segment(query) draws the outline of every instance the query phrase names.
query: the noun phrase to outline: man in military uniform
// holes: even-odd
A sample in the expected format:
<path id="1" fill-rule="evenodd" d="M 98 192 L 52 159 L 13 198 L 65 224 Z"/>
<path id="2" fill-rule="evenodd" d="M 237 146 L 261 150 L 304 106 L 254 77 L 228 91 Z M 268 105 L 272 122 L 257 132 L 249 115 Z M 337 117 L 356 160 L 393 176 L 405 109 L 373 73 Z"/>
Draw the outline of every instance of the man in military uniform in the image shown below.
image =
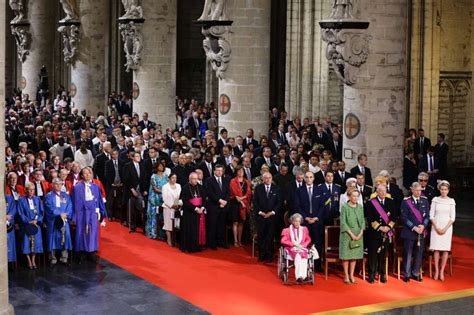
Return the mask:
<path id="1" fill-rule="evenodd" d="M 341 192 L 341 186 L 334 183 L 334 174 L 332 170 L 327 170 L 325 174 L 325 182 L 318 185 L 317 190 L 317 195 L 320 195 L 325 208 L 326 218 L 326 225 L 332 225 L 335 219 L 339 217 L 339 203 Z"/>
<path id="2" fill-rule="evenodd" d="M 368 224 L 366 241 L 367 239 L 369 272 L 368 281 L 369 283 L 373 283 L 375 278 L 375 274 L 378 273 L 380 277 L 380 281 L 383 283 L 387 282 L 385 271 L 386 273 L 386 259 L 385 261 L 386 249 L 388 248 L 393 236 L 393 229 L 398 217 L 394 202 L 392 199 L 386 196 L 387 186 L 382 183 L 377 185 L 376 191 L 377 195 L 366 203 L 365 210 L 365 214 Z"/>
<path id="3" fill-rule="evenodd" d="M 417 281 L 421 282 L 422 280 L 420 273 L 419 274 L 422 262 L 424 247 L 424 241 L 427 234 L 427 227 L 429 223 L 429 205 L 428 198 L 422 195 L 422 188 L 420 183 L 414 182 L 411 187 L 412 196 L 404 199 L 401 208 L 401 219 L 403 226 L 401 236 L 404 240 L 403 265 L 404 263 L 404 281 L 407 282 L 412 278 Z"/>

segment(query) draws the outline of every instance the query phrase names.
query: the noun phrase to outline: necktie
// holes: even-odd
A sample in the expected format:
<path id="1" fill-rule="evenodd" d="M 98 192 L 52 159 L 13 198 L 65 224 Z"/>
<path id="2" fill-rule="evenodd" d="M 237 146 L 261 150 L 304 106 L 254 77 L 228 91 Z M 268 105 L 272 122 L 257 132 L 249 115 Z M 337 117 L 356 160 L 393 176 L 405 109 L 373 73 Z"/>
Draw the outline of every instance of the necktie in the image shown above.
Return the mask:
<path id="1" fill-rule="evenodd" d="M 220 176 L 219 178 L 218 176 L 217 181 L 219 186 L 221 191 L 222 191 L 222 184 Z"/>
<path id="2" fill-rule="evenodd" d="M 212 174 L 212 167 L 211 163 L 206 163 L 208 167 L 209 174 Z"/>
<path id="3" fill-rule="evenodd" d="M 264 186 L 266 187 L 266 195 L 268 199 L 269 193 L 270 190 L 268 185 Z"/>
<path id="4" fill-rule="evenodd" d="M 420 138 L 420 148 L 422 152 L 423 150 L 424 138 Z"/>
<path id="5" fill-rule="evenodd" d="M 342 172 L 340 173 L 342 181 L 344 182 L 344 172 Z"/>
<path id="6" fill-rule="evenodd" d="M 120 181 L 120 177 L 118 169 L 118 164 L 116 160 L 114 161 L 115 175 L 114 181 L 117 183 L 121 182 Z"/>
<path id="7" fill-rule="evenodd" d="M 361 167 L 361 172 L 364 176 L 365 174 L 365 167 Z"/>
<path id="8" fill-rule="evenodd" d="M 251 176 L 249 168 L 245 168 L 245 172 L 246 172 L 247 179 L 251 179 Z"/>
<path id="9" fill-rule="evenodd" d="M 155 166 L 156 160 L 154 159 L 152 159 L 152 165 Z"/>
<path id="10" fill-rule="evenodd" d="M 332 186 L 330 183 L 328 188 L 329 190 L 329 194 L 332 195 L 332 190 L 331 186 Z"/>
<path id="11" fill-rule="evenodd" d="M 429 167 L 428 171 L 432 171 L 433 169 L 433 163 L 432 158 L 433 157 L 429 156 Z"/>
<path id="12" fill-rule="evenodd" d="M 308 188 L 309 203 L 310 207 L 310 213 L 312 213 L 312 188 L 311 186 L 309 187 Z"/>
<path id="13" fill-rule="evenodd" d="M 135 167 L 137 172 L 138 177 L 140 177 L 140 170 L 138 164 L 139 163 L 135 163 Z"/>

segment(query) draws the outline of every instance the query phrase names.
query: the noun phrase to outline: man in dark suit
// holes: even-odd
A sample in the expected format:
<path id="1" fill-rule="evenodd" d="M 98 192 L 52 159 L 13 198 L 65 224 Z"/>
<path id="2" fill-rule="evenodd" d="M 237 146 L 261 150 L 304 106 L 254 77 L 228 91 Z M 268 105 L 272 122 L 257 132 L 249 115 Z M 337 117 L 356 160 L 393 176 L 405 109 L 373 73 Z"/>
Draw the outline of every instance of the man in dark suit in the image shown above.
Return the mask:
<path id="1" fill-rule="evenodd" d="M 424 249 L 425 238 L 427 234 L 427 228 L 430 220 L 429 216 L 430 206 L 427 198 L 421 195 L 421 185 L 415 182 L 411 188 L 412 196 L 405 198 L 402 204 L 401 211 L 401 219 L 403 226 L 401 236 L 404 240 L 403 253 L 404 275 L 404 281 L 408 282 L 411 278 L 421 282 L 422 280 L 420 272 Z"/>
<path id="2" fill-rule="evenodd" d="M 256 161 L 256 165 L 257 169 L 260 169 L 263 164 L 267 164 L 268 167 L 271 168 L 274 162 L 273 163 L 272 155 L 272 151 L 270 147 L 266 146 L 267 147 L 263 147 L 263 149 L 262 156 L 257 157 L 255 163 Z"/>
<path id="3" fill-rule="evenodd" d="M 151 127 L 155 127 L 155 123 L 151 121 L 148 120 L 148 113 L 146 112 L 144 112 L 142 116 L 143 119 L 140 121 L 139 122 L 139 126 L 140 126 L 142 130 L 147 129 Z"/>
<path id="4" fill-rule="evenodd" d="M 326 174 L 328 170 L 329 166 L 327 161 L 323 159 L 324 160 L 320 160 L 319 164 L 320 170 L 315 175 L 315 184 L 318 185 L 323 184 L 325 181 Z"/>
<path id="5" fill-rule="evenodd" d="M 186 158 L 184 154 L 180 154 L 178 160 L 179 162 L 180 163 L 171 170 L 175 173 L 176 173 L 177 177 L 177 181 L 181 186 L 182 187 L 188 183 L 189 179 L 190 172 L 189 169 L 186 164 L 187 164 Z"/>
<path id="6" fill-rule="evenodd" d="M 53 135 L 52 131 L 48 130 L 46 133 L 46 136 L 43 140 L 40 145 L 40 150 L 45 151 L 49 160 L 50 157 L 50 152 L 49 150 L 55 143 L 53 139 Z"/>
<path id="7" fill-rule="evenodd" d="M 222 155 L 217 158 L 216 163 L 217 164 L 219 164 L 225 167 L 225 166 L 229 165 L 232 161 L 233 156 L 232 153 L 232 147 L 229 143 L 222 148 Z"/>
<path id="8" fill-rule="evenodd" d="M 203 179 L 205 180 L 213 175 L 214 163 L 212 162 L 213 160 L 212 154 L 210 151 L 206 151 L 204 155 L 204 159 L 200 162 L 198 163 L 197 168 L 203 171 Z"/>
<path id="9" fill-rule="evenodd" d="M 250 157 L 246 156 L 242 159 L 242 165 L 244 170 L 244 174 L 247 179 L 251 181 L 253 178 L 258 176 L 258 171 L 251 161 Z"/>
<path id="10" fill-rule="evenodd" d="M 147 193 L 147 187 L 144 186 L 144 179 L 146 171 L 140 163 L 141 161 L 141 156 L 139 152 L 134 152 L 132 161 L 126 164 L 123 171 L 124 195 L 124 200 L 128 201 L 128 216 L 129 232 L 135 232 L 137 224 L 137 216 L 141 218 L 142 227 L 144 233 L 145 217 L 144 198 Z"/>
<path id="11" fill-rule="evenodd" d="M 321 195 L 322 201 L 324 205 L 325 209 L 326 216 L 325 216 L 327 224 L 333 224 L 333 220 L 339 217 L 339 203 L 341 192 L 341 187 L 333 182 L 334 180 L 334 174 L 332 170 L 327 170 L 325 177 L 325 182 L 317 187 L 318 191 L 318 195 Z"/>
<path id="12" fill-rule="evenodd" d="M 351 169 L 351 172 L 350 172 L 353 177 L 356 177 L 357 174 L 364 174 L 365 178 L 365 183 L 369 186 L 373 186 L 372 176 L 370 168 L 367 167 L 367 155 L 363 153 L 358 155 L 358 165 L 357 165 Z"/>
<path id="13" fill-rule="evenodd" d="M 298 188 L 295 195 L 295 212 L 301 214 L 303 218 L 302 224 L 308 228 L 311 239 L 319 253 L 323 253 L 324 227 L 324 223 L 326 216 L 326 208 L 323 202 L 323 197 L 319 193 L 316 185 L 314 185 L 314 174 L 308 171 L 304 176 L 305 184 Z M 321 270 L 321 260 L 318 260 L 316 269 Z"/>
<path id="14" fill-rule="evenodd" d="M 254 191 L 253 202 L 254 212 L 257 228 L 257 233 L 259 250 L 258 252 L 259 256 L 258 260 L 262 262 L 271 263 L 272 261 L 272 255 L 274 243 L 275 219 L 281 210 L 282 199 L 281 198 L 281 193 L 278 187 L 272 183 L 272 177 L 271 173 L 267 172 L 262 175 L 263 183 L 256 186 Z"/>
<path id="15" fill-rule="evenodd" d="M 414 148 L 415 158 L 419 161 L 422 157 L 422 156 L 426 155 L 428 150 L 431 146 L 431 141 L 430 139 L 425 137 L 424 132 L 424 130 L 420 128 L 419 130 L 418 128 L 418 138 L 416 138 L 414 143 L 413 150 Z"/>
<path id="16" fill-rule="evenodd" d="M 230 196 L 229 181 L 228 177 L 224 177 L 224 167 L 219 164 L 215 166 L 214 175 L 208 178 L 205 182 L 206 191 L 208 195 L 207 214 L 207 238 L 209 247 L 214 250 L 218 247 L 228 248 L 228 246 L 225 242 L 225 234 L 227 221 L 228 207 Z"/>
<path id="17" fill-rule="evenodd" d="M 427 154 L 420 159 L 419 164 L 419 171 L 422 172 L 426 172 L 429 176 L 429 184 L 434 187 L 437 185 L 437 182 L 439 170 L 439 164 L 437 159 L 434 154 L 434 147 L 429 147 L 428 150 Z"/>
<path id="18" fill-rule="evenodd" d="M 71 137 L 69 140 L 69 146 L 64 149 L 63 157 L 64 159 L 69 158 L 73 160 L 74 162 L 75 156 L 75 152 L 79 149 L 77 145 L 77 141 L 75 137 Z"/>
<path id="19" fill-rule="evenodd" d="M 148 151 L 148 158 L 142 160 L 143 167 L 145 170 L 144 187 L 149 187 L 150 185 L 151 177 L 155 171 L 156 169 L 157 164 L 160 163 L 160 159 L 158 158 L 158 154 L 156 149 L 154 147 L 150 147 Z"/>
<path id="20" fill-rule="evenodd" d="M 328 142 L 327 147 L 331 152 L 334 159 L 338 160 L 338 161 L 342 160 L 342 141 L 340 138 L 339 134 L 336 132 L 335 131 L 332 135 L 332 137 L 331 141 Z"/>
<path id="21" fill-rule="evenodd" d="M 217 145 L 218 153 L 221 154 L 224 146 L 228 144 L 228 133 L 227 129 L 223 128 L 220 132 L 220 137 L 217 142 Z"/>
<path id="22" fill-rule="evenodd" d="M 191 133 L 192 137 L 198 138 L 200 127 L 202 123 L 201 119 L 199 118 L 199 114 L 196 112 L 194 112 L 188 119 L 188 131 Z"/>
<path id="23" fill-rule="evenodd" d="M 304 175 L 302 171 L 301 170 L 297 170 L 295 176 L 294 180 L 293 180 L 288 184 L 287 201 L 289 216 L 290 216 L 295 213 L 295 203 L 296 193 L 297 189 L 305 184 L 304 179 Z"/>
<path id="24" fill-rule="evenodd" d="M 313 133 L 312 136 L 313 143 L 316 143 L 323 146 L 325 148 L 326 148 L 329 141 L 329 139 L 322 126 L 318 125 L 316 128 L 316 132 Z"/>
<path id="25" fill-rule="evenodd" d="M 243 143 L 243 139 L 241 136 L 237 136 L 235 139 L 235 145 L 233 148 L 233 154 L 237 156 L 241 157 L 245 150 Z"/>
<path id="26" fill-rule="evenodd" d="M 341 160 L 341 161 L 338 162 L 338 170 L 334 175 L 334 183 L 335 183 L 341 186 L 341 193 L 345 193 L 347 188 L 346 185 L 346 180 L 351 177 L 355 177 L 345 170 L 345 162 Z"/>
<path id="27" fill-rule="evenodd" d="M 257 148 L 259 145 L 258 141 L 254 139 L 254 131 L 252 128 L 248 128 L 250 129 L 247 129 L 247 135 L 245 139 L 244 140 L 244 144 L 245 148 L 252 144 L 254 148 Z"/>
<path id="28" fill-rule="evenodd" d="M 279 215 L 276 219 L 276 227 L 275 231 L 276 235 L 281 235 L 281 232 L 285 226 L 284 218 L 285 212 L 289 211 L 290 209 L 288 205 L 288 186 L 292 183 L 294 178 L 292 173 L 288 171 L 288 166 L 282 163 L 277 174 L 273 177 L 273 181 L 279 188 L 281 192 L 282 196 L 282 211 L 280 211 Z"/>
<path id="29" fill-rule="evenodd" d="M 368 222 L 367 235 L 363 240 L 367 240 L 369 273 L 368 278 L 368 283 L 374 283 L 376 273 L 380 274 L 380 280 L 383 284 L 387 281 L 385 272 L 386 270 L 386 264 L 385 255 L 386 251 L 389 246 L 390 239 L 393 235 L 393 229 L 397 220 L 394 201 L 386 196 L 386 185 L 380 183 L 377 187 L 377 196 L 367 202 L 365 208 L 365 216 Z"/>
<path id="30" fill-rule="evenodd" d="M 95 157 L 93 167 L 93 171 L 101 182 L 104 187 L 106 187 L 105 168 L 105 163 L 111 158 L 110 154 L 112 150 L 112 148 L 110 142 L 104 142 L 103 147 L 103 151 Z"/>
<path id="31" fill-rule="evenodd" d="M 439 133 L 438 136 L 437 143 L 434 148 L 434 154 L 435 156 L 438 161 L 439 167 L 439 171 L 438 178 L 442 180 L 448 179 L 447 178 L 448 163 L 447 165 L 448 157 L 449 147 L 445 142 L 445 136 L 443 133 Z"/>
<path id="32" fill-rule="evenodd" d="M 123 207 L 123 189 L 122 176 L 121 171 L 123 167 L 123 163 L 118 159 L 119 151 L 116 149 L 112 151 L 110 160 L 106 161 L 105 165 L 105 169 L 106 191 L 107 192 L 106 196 L 107 200 L 106 207 L 109 220 L 112 221 L 118 217 L 121 219 L 122 223 L 126 223 L 126 211 L 122 211 L 126 209 L 126 207 Z"/>
<path id="33" fill-rule="evenodd" d="M 404 196 L 402 191 L 396 183 L 392 183 L 390 174 L 385 170 L 383 170 L 379 172 L 379 176 L 383 176 L 386 179 L 387 183 L 387 193 L 390 194 L 390 195 L 394 202 L 396 214 L 397 218 L 399 215 L 399 210 Z"/>
<path id="34" fill-rule="evenodd" d="M 428 184 L 429 180 L 429 176 L 428 174 L 424 172 L 420 172 L 418 176 L 418 182 L 420 183 L 421 187 L 421 196 L 423 196 L 427 198 L 430 204 L 431 204 L 432 199 L 436 196 L 437 192 L 435 188 L 432 186 Z M 412 194 L 410 190 L 409 195 Z"/>
<path id="35" fill-rule="evenodd" d="M 365 176 L 362 174 L 358 174 L 356 177 L 357 182 L 356 185 L 357 190 L 359 191 L 362 196 L 364 204 L 365 205 L 370 198 L 371 194 L 372 194 L 373 188 L 372 186 L 365 185 Z"/>
<path id="36" fill-rule="evenodd" d="M 404 187 L 408 190 L 410 190 L 410 188 L 413 182 L 417 181 L 417 177 L 419 173 L 416 161 L 414 158 L 414 152 L 411 150 L 407 150 L 407 152 L 404 158 L 403 171 L 403 187 Z"/>

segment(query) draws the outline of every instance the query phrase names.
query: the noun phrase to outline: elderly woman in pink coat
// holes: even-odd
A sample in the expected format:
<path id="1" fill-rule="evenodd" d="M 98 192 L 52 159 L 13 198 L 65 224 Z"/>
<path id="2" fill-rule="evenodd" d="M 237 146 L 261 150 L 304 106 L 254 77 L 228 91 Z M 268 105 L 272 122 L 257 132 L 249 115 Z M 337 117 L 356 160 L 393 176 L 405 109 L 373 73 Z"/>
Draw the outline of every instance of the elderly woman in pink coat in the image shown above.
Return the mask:
<path id="1" fill-rule="evenodd" d="M 307 274 L 309 251 L 308 247 L 311 242 L 308 229 L 304 226 L 300 225 L 303 219 L 299 213 L 294 213 L 289 220 L 291 222 L 290 226 L 282 231 L 282 235 L 281 243 L 284 247 L 286 253 L 294 260 L 295 270 L 295 277 L 298 283 L 306 280 Z"/>

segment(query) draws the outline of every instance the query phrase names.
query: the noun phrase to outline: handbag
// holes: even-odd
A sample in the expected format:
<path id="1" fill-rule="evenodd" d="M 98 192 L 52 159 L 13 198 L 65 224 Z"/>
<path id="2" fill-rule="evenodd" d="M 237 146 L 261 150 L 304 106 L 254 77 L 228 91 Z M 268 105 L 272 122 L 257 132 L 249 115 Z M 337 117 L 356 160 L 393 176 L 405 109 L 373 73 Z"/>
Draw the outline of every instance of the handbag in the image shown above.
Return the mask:
<path id="1" fill-rule="evenodd" d="M 362 246 L 362 239 L 358 239 L 360 240 L 351 240 L 349 245 L 350 249 L 353 249 L 358 248 Z"/>

